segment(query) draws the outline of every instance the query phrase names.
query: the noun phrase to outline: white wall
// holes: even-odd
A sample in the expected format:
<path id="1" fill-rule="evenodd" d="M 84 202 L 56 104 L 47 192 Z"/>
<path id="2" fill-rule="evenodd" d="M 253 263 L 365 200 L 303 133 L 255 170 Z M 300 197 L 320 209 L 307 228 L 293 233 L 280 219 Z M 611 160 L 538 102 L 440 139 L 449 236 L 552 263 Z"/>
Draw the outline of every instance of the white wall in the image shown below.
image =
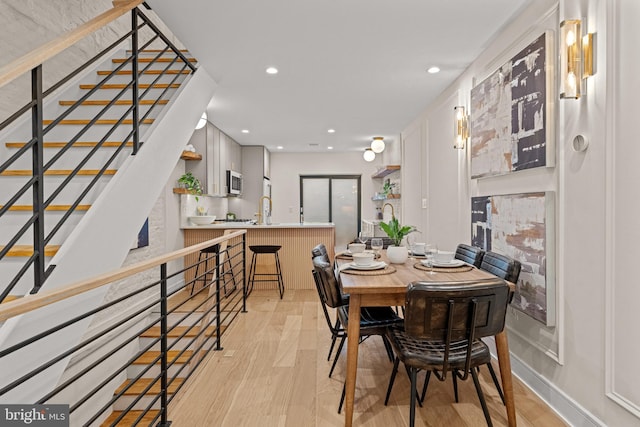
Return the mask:
<path id="1" fill-rule="evenodd" d="M 546 0 L 535 2 L 507 26 L 460 78 L 451 86 L 402 133 L 404 144 L 415 151 L 416 139 L 421 141 L 425 167 L 419 168 L 404 155 L 403 176 L 420 176 L 420 184 L 409 189 L 413 198 L 427 198 L 430 204 L 426 214 L 418 215 L 430 238 L 439 240 L 470 241 L 470 196 L 552 190 L 556 193 L 556 284 L 557 318 L 555 327 L 547 327 L 513 310 L 507 319 L 513 370 L 574 425 L 640 426 L 640 375 L 635 368 L 640 352 L 636 302 L 640 299 L 640 289 L 637 285 L 635 264 L 640 233 L 637 226 L 638 198 L 628 196 L 636 193 L 640 175 L 634 161 L 640 154 L 637 142 L 635 121 L 638 115 L 637 97 L 640 85 L 635 75 L 640 64 L 634 27 L 640 17 L 640 3 L 632 0 L 566 0 L 559 2 Z M 518 172 L 507 176 L 470 180 L 468 149 L 459 151 L 451 149 L 453 105 L 470 105 L 470 89 L 546 29 L 557 36 L 561 19 L 586 18 L 588 30 L 596 33 L 596 75 L 588 80 L 587 95 L 579 100 L 561 100 L 554 95 L 556 132 L 556 167 Z M 576 134 L 586 135 L 590 141 L 588 151 L 579 153 L 571 150 L 571 142 Z M 441 224 L 453 234 L 448 238 L 442 232 Z M 404 199 L 405 209 L 416 205 Z M 448 219 L 440 208 L 446 208 Z"/>
<path id="2" fill-rule="evenodd" d="M 363 160 L 362 153 L 357 152 L 335 153 L 285 153 L 271 152 L 271 175 L 273 208 L 272 218 L 273 222 L 299 222 L 299 176 L 307 174 L 344 174 L 361 175 L 362 217 L 371 219 L 375 217 L 375 206 L 371 199 L 374 193 L 379 190 L 380 180 L 372 180 L 370 176 L 383 166 L 381 156 L 377 156 L 373 162 L 369 163 Z"/>

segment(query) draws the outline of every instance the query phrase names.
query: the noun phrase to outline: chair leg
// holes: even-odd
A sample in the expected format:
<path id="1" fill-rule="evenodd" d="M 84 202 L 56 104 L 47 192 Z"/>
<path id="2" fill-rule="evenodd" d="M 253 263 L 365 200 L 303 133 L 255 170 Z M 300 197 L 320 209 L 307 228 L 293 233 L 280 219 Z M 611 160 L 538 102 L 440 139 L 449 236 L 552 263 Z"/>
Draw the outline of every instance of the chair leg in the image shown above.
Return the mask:
<path id="1" fill-rule="evenodd" d="M 504 395 L 501 387 L 495 372 L 493 368 L 491 363 L 488 363 L 487 366 L 491 375 L 491 376 L 499 394 L 504 406 L 505 402 Z"/>
<path id="2" fill-rule="evenodd" d="M 411 380 L 411 373 L 413 369 L 416 369 L 416 374 L 417 376 L 418 369 L 416 368 L 412 368 L 408 367 L 405 363 L 405 369 L 407 373 L 409 379 Z M 422 401 L 418 399 L 418 403 L 420 407 L 423 407 L 422 402 Z M 417 389 L 416 391 L 416 396 L 417 394 Z"/>
<path id="3" fill-rule="evenodd" d="M 337 361 L 339 357 L 343 347 L 346 340 L 346 336 L 342 336 L 340 343 L 337 350 L 332 366 L 330 370 L 329 377 L 330 378 L 332 374 L 337 363 Z"/>
<path id="4" fill-rule="evenodd" d="M 253 289 L 254 282 L 254 278 L 257 254 L 253 253 L 249 271 L 249 280 L 248 280 L 246 296 L 249 296 Z"/>
<path id="5" fill-rule="evenodd" d="M 394 356 L 392 348 L 390 343 L 385 335 L 381 335 L 383 342 L 385 346 L 386 351 L 389 358 L 390 362 L 393 362 L 394 358 Z"/>
<path id="6" fill-rule="evenodd" d="M 485 418 L 489 427 L 492 427 L 492 423 L 491 419 L 481 387 L 478 378 L 477 373 L 475 369 L 470 369 L 470 370 L 476 390 L 480 401 Z"/>
<path id="7" fill-rule="evenodd" d="M 384 403 L 385 407 L 388 403 L 388 402 L 392 389 L 395 379 L 399 363 L 399 359 L 397 356 L 394 361 L 394 364 L 387 391 Z"/>
<path id="8" fill-rule="evenodd" d="M 426 370 L 426 374 L 422 392 L 421 401 L 424 402 L 431 374 L 431 370 L 427 371 Z"/>
<path id="9" fill-rule="evenodd" d="M 329 353 L 327 359 L 327 361 L 329 361 L 335 345 L 338 335 L 338 330 L 340 329 L 341 323 L 339 318 L 337 318 L 335 324 L 332 329 L 332 342 Z"/>
<path id="10" fill-rule="evenodd" d="M 341 392 L 341 397 L 338 409 L 338 413 L 340 414 L 345 399 L 346 393 L 346 382 L 344 382 L 343 385 L 342 394 Z"/>
<path id="11" fill-rule="evenodd" d="M 459 403 L 458 387 L 457 378 L 457 371 L 454 370 L 452 374 L 452 378 L 454 393 L 454 398 L 456 403 Z"/>
<path id="12" fill-rule="evenodd" d="M 284 290 L 284 284 L 282 276 L 282 272 L 279 260 L 279 257 L 277 251 L 275 254 L 276 270 L 277 270 L 278 284 L 278 288 L 280 296 L 280 300 L 281 299 L 283 298 Z"/>
<path id="13" fill-rule="evenodd" d="M 416 389 L 416 385 L 417 369 L 415 368 L 410 368 L 411 397 L 410 398 L 410 427 L 414 427 L 415 423 L 415 403 L 417 399 Z"/>

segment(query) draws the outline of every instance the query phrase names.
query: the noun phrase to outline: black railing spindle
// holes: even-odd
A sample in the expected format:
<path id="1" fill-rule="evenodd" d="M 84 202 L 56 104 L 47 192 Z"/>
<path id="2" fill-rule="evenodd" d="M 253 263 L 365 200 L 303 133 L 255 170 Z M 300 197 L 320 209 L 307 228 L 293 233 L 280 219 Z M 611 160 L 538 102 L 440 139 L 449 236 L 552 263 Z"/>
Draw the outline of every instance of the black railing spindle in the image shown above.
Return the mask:
<path id="1" fill-rule="evenodd" d="M 133 150 L 132 154 L 136 155 L 139 149 L 140 142 L 139 141 L 139 110 L 138 87 L 138 81 L 139 77 L 138 72 L 138 44 L 137 7 L 131 10 L 132 26 L 132 79 L 133 83 L 132 90 L 132 99 L 133 111 L 132 115 L 133 127 Z"/>
<path id="2" fill-rule="evenodd" d="M 36 256 L 34 264 L 34 287 L 30 293 L 35 293 L 39 288 L 39 284 L 43 283 L 45 276 L 45 261 L 44 257 L 45 253 L 44 232 L 44 208 L 43 204 L 44 196 L 44 170 L 43 129 L 43 109 L 42 72 L 42 64 L 32 70 L 32 99 L 33 103 L 32 110 L 32 137 L 36 139 L 36 143 L 32 146 L 32 174 L 36 179 L 33 185 L 33 215 L 35 218 L 33 225 L 33 249 Z"/>

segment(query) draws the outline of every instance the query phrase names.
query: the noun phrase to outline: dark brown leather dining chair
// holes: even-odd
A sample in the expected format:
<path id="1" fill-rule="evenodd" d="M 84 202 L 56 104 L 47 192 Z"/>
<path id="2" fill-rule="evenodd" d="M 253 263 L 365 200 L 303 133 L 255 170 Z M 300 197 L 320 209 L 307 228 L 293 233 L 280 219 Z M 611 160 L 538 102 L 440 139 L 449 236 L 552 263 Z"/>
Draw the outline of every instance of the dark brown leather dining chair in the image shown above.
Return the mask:
<path id="1" fill-rule="evenodd" d="M 465 244 L 459 244 L 456 249 L 455 253 L 454 258 L 462 261 L 477 268 L 479 268 L 482 262 L 483 257 L 485 253 L 483 249 L 473 246 Z"/>
<path id="2" fill-rule="evenodd" d="M 318 292 L 333 339 L 340 338 L 340 342 L 329 373 L 329 377 L 331 376 L 346 340 L 349 318 L 348 296 L 342 294 L 338 273 L 334 271 L 330 263 L 324 260 L 322 256 L 315 256 L 312 261 L 314 266 L 313 274 Z M 402 320 L 391 307 L 361 307 L 360 335 L 363 339 L 370 336 L 379 335 L 382 339 L 389 358 L 393 361 L 393 354 L 386 336 L 387 327 L 397 324 L 401 324 Z M 337 312 L 337 321 L 333 326 L 327 308 L 335 308 Z M 338 412 L 340 412 L 345 394 L 343 390 Z"/>
<path id="3" fill-rule="evenodd" d="M 503 330 L 510 291 L 509 287 L 503 279 L 496 278 L 475 282 L 445 283 L 429 282 L 414 282 L 409 285 L 406 298 L 404 326 L 393 326 L 389 328 L 388 335 L 396 356 L 385 400 L 387 406 L 400 360 L 409 372 L 411 384 L 410 413 L 410 427 L 415 425 L 415 403 L 423 401 L 432 372 L 441 381 L 445 381 L 448 373 L 462 380 L 472 377 L 487 424 L 492 425 L 491 419 L 478 378 L 476 367 L 490 362 L 491 356 L 488 347 L 480 338 L 495 335 Z M 416 376 L 421 369 L 427 371 L 422 398 L 418 397 L 416 386 Z"/>

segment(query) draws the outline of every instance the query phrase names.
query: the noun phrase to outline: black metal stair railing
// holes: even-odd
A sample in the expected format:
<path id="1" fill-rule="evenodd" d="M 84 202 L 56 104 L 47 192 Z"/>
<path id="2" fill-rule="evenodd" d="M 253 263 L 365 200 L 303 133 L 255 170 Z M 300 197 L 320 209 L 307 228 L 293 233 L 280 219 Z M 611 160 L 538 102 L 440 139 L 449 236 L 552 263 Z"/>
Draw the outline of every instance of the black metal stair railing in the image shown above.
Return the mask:
<path id="1" fill-rule="evenodd" d="M 167 258 L 176 257 L 172 254 L 141 262 L 149 272 L 156 271 L 156 279 L 146 279 L 137 289 L 72 318 L 51 324 L 46 330 L 22 340 L 0 351 L 0 365 L 9 366 L 8 358 L 18 351 L 29 351 L 41 342 L 74 327 L 79 322 L 102 313 L 112 317 L 116 311 L 119 315 L 118 319 L 85 337 L 72 347 L 50 354 L 37 366 L 30 367 L 28 372 L 16 374 L 10 383 L 0 384 L 0 398 L 7 399 L 15 389 L 32 380 L 37 380 L 58 363 L 94 347 L 92 357 L 86 357 L 75 370 L 74 374 L 57 384 L 54 389 L 40 396 L 29 404 L 47 404 L 63 400 L 68 405 L 72 425 L 118 425 L 126 417 L 129 425 L 137 425 L 144 417 L 146 425 L 169 426 L 167 407 L 210 352 L 222 350 L 221 341 L 223 334 L 239 314 L 246 311 L 246 230 L 241 230 L 231 236 L 215 239 L 219 241 L 226 239 L 227 245 L 186 267 L 169 271 Z M 150 359 L 139 365 L 139 373 L 129 373 L 127 380 L 117 387 L 134 363 L 159 345 L 161 350 Z M 160 325 L 160 334 L 144 345 L 139 339 L 144 333 Z M 141 391 L 135 391 L 135 384 L 146 379 L 146 385 Z M 226 290 L 226 277 L 230 272 L 232 282 Z M 118 271 L 112 273 L 114 278 L 121 278 L 125 274 Z M 126 267 L 133 271 L 139 271 L 138 265 Z M 181 277 L 193 277 L 190 282 L 181 281 Z M 107 279 L 105 286 L 118 286 Z M 119 412 L 112 413 L 112 408 L 119 404 Z M 120 403 L 126 395 L 132 402 Z M 160 365 L 158 375 L 151 370 Z M 204 283 L 200 289 L 195 288 L 197 283 Z M 183 256 L 185 250 L 173 252 Z M 193 271 L 203 272 L 196 276 Z"/>
<path id="2" fill-rule="evenodd" d="M 99 53 L 48 89 L 43 90 L 42 63 L 31 71 L 31 101 L 18 110 L 0 124 L 0 132 L 30 112 L 32 137 L 5 161 L 0 166 L 0 176 L 11 175 L 10 168 L 20 160 L 31 158 L 31 175 L 14 194 L 6 196 L 7 200 L 0 202 L 0 221 L 23 198 L 31 191 L 32 207 L 31 215 L 12 237 L 0 247 L 0 263 L 4 261 L 20 240 L 32 233 L 33 250 L 14 276 L 8 279 L 8 283 L 0 285 L 0 303 L 8 296 L 29 270 L 33 270 L 33 282 L 31 293 L 36 293 L 43 285 L 55 266 L 45 264 L 45 248 L 77 209 L 84 199 L 105 175 L 110 174 L 109 167 L 114 165 L 120 155 L 131 147 L 131 155 L 135 155 L 142 144 L 140 140 L 142 126 L 147 123 L 169 90 L 176 87 L 181 76 L 196 71 L 196 67 L 137 7 L 131 10 L 132 29 Z M 43 106 L 45 99 L 95 63 L 120 46 L 129 38 L 131 42 L 131 54 L 85 94 L 45 126 Z M 102 89 L 127 66 L 131 66 L 131 79 L 97 113 L 72 136 L 66 139 L 63 147 L 45 163 L 44 141 L 48 134 L 63 125 L 65 120 L 85 102 Z M 114 112 L 113 108 L 129 91 L 131 95 L 131 105 L 115 119 L 115 123 L 104 132 L 95 145 L 82 159 L 71 167 L 64 168 L 70 171 L 58 186 L 45 187 L 45 177 L 56 165 L 60 165 L 68 152 L 92 129 L 96 129 L 101 119 Z M 82 188 L 67 210 L 57 221 L 45 222 L 51 220 L 46 211 L 72 182 L 77 183 L 76 179 L 91 160 L 100 164 L 93 172 L 93 176 Z M 97 154 L 117 131 L 127 126 L 127 117 L 131 117 L 131 127 L 125 138 L 117 138 L 117 146 L 110 157 L 100 163 Z M 146 90 L 140 93 L 140 77 L 168 55 L 172 55 L 172 60 L 159 71 Z M 153 43 L 163 43 L 163 48 L 142 68 L 139 61 L 140 53 Z M 143 114 L 140 108 L 140 101 L 149 98 L 161 80 L 175 73 L 168 83 L 161 86 L 162 92 L 151 103 Z M 141 30 L 146 27 L 151 30 L 151 37 L 140 45 Z M 181 61 L 182 67 L 173 69 Z"/>

